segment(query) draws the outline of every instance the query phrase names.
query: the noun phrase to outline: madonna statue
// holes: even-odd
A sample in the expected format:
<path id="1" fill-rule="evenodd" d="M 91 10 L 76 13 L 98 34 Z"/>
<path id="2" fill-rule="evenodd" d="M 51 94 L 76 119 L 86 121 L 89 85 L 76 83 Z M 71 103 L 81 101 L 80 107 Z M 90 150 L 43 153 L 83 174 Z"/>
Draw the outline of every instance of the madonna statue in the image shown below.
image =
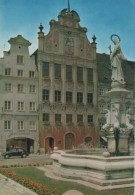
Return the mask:
<path id="1" fill-rule="evenodd" d="M 121 50 L 120 43 L 120 37 L 117 35 L 113 35 L 115 34 L 111 35 L 111 39 L 115 46 L 112 52 L 111 53 L 111 49 L 109 46 L 110 52 L 110 57 L 111 63 L 112 73 L 111 80 L 114 82 L 116 82 L 120 84 L 120 85 L 124 85 L 125 83 L 124 78 L 123 71 L 121 66 L 122 60 L 126 60 L 126 59 L 123 54 Z"/>

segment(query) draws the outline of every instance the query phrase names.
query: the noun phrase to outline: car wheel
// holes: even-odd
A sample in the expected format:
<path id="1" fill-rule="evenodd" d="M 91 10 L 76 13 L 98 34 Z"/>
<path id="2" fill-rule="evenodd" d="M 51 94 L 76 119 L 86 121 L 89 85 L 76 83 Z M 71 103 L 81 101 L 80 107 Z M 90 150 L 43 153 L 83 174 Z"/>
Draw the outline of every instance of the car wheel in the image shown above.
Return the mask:
<path id="1" fill-rule="evenodd" d="M 24 154 L 23 153 L 22 158 L 26 158 L 26 154 Z"/>
<path id="2" fill-rule="evenodd" d="M 9 157 L 9 155 L 5 155 L 5 158 L 8 159 Z"/>

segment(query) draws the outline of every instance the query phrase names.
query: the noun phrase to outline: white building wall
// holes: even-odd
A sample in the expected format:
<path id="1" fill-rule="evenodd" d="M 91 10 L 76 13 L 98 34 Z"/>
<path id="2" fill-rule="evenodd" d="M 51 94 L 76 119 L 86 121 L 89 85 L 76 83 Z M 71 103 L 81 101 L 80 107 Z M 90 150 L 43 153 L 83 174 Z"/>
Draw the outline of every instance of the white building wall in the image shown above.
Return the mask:
<path id="1" fill-rule="evenodd" d="M 27 140 L 34 140 L 32 144 L 33 144 L 34 150 L 36 153 L 38 146 L 39 141 L 38 122 L 38 73 L 36 69 L 34 58 L 29 57 L 29 52 L 28 47 L 30 43 L 20 35 L 16 36 L 18 37 L 12 38 L 8 41 L 11 45 L 10 49 L 8 52 L 4 52 L 4 56 L 0 61 L 0 68 L 2 75 L 0 75 L 0 84 L 1 82 L 0 89 L 0 124 L 1 122 L 0 129 L 0 134 L 2 142 L 2 148 L 0 145 L 0 151 L 2 152 L 6 150 L 7 144 L 7 140 L 14 139 L 14 144 L 16 139 L 25 139 L 27 143 L 25 149 L 29 150 L 30 148 L 30 142 L 29 144 Z M 5 120 L 10 120 L 11 122 L 11 129 L 7 130 L 5 130 L 4 123 Z M 4 105 L 5 100 L 6 101 L 11 101 L 11 106 L 12 104 L 11 110 L 5 110 Z M 24 122 L 24 129 L 22 130 L 18 130 L 17 126 L 17 122 L 20 120 Z M 18 111 L 18 101 L 23 102 L 24 102 L 24 110 L 22 111 Z M 17 55 L 21 55 L 24 59 L 23 64 L 17 64 Z M 30 111 L 30 102 L 35 102 L 36 106 L 36 110 L 34 111 Z M 7 92 L 6 90 L 5 92 L 5 84 L 7 83 L 11 83 L 11 91 Z M 30 130 L 30 121 L 35 121 L 36 125 L 36 129 Z M 7 76 L 5 74 L 5 68 L 11 68 L 11 75 Z M 18 92 L 18 84 L 23 84 L 24 90 L 23 92 Z M 30 85 L 35 85 L 35 93 L 30 93 L 29 89 Z M 30 79 L 29 75 L 29 71 L 33 71 L 35 73 L 35 77 Z M 22 77 L 18 76 L 17 71 L 22 69 L 24 73 Z"/>

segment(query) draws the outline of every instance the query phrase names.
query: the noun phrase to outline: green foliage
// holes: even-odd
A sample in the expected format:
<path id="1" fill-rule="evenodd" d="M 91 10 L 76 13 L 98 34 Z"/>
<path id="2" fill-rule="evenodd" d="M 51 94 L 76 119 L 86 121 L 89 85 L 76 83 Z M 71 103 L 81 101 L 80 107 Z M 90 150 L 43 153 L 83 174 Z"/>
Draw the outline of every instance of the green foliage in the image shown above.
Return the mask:
<path id="1" fill-rule="evenodd" d="M 13 171 L 19 176 L 26 177 L 35 181 L 41 184 L 43 184 L 48 188 L 53 190 L 56 189 L 56 191 L 60 194 L 64 193 L 65 191 L 70 190 L 72 189 L 81 191 L 84 195 L 120 195 L 133 195 L 134 193 L 134 189 L 132 188 L 127 188 L 114 190 L 98 191 L 84 186 L 76 183 L 71 182 L 67 182 L 61 181 L 56 180 L 45 177 L 44 173 L 45 172 L 37 169 L 38 168 L 32 167 L 25 167 L 21 168 L 8 168 L 8 169 Z"/>

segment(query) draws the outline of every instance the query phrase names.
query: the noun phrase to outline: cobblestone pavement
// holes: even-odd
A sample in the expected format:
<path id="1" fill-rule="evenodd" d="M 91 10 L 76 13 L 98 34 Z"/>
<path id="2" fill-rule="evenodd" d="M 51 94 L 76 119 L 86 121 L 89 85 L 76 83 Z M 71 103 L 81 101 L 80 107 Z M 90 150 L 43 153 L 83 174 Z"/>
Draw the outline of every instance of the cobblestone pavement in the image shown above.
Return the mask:
<path id="1" fill-rule="evenodd" d="M 0 166 L 5 165 L 15 165 L 13 164 L 20 165 L 24 165 L 31 164 L 35 163 L 34 164 L 38 163 L 40 164 L 49 163 L 53 161 L 51 160 L 49 155 L 42 154 L 44 155 L 29 155 L 29 156 L 25 158 L 18 157 L 14 157 L 7 159 L 2 158 L 4 157 L 0 157 Z"/>
<path id="2" fill-rule="evenodd" d="M 0 174 L 0 195 L 37 195 L 37 194 L 28 189 L 14 181 Z M 4 158 L 0 157 L 0 166 L 7 165 L 15 165 L 13 164 L 25 165 L 35 163 L 39 163 L 41 164 L 51 162 L 50 156 L 48 155 L 31 155 L 26 158 L 18 158 L 2 159 Z"/>

